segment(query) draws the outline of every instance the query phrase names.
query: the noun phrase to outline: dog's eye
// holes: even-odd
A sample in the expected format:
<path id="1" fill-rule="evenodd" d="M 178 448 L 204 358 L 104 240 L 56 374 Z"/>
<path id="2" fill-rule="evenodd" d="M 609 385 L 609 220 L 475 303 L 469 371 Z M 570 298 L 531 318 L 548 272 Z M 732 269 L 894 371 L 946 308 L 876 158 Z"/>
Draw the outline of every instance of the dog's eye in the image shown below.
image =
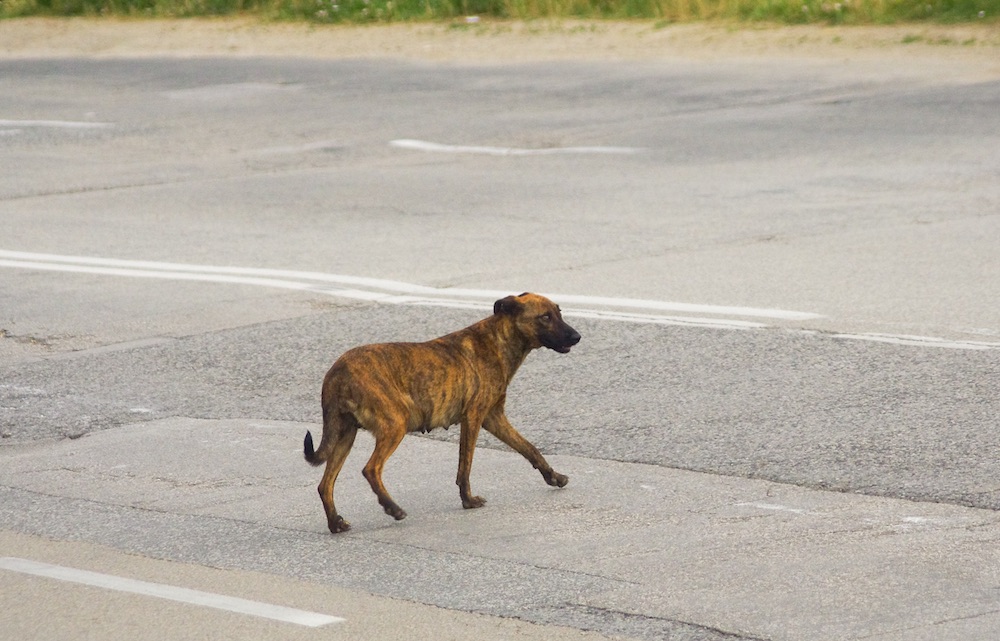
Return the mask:
<path id="1" fill-rule="evenodd" d="M 539 316 L 538 315 L 538 320 L 546 323 L 550 321 L 552 316 L 548 313 L 546 313 Z"/>

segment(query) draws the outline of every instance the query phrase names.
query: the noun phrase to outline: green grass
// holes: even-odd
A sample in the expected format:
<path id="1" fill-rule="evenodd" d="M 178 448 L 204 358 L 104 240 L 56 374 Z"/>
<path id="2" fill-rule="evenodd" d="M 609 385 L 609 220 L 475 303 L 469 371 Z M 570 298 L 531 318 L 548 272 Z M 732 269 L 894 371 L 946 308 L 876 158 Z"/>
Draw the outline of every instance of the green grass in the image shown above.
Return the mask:
<path id="1" fill-rule="evenodd" d="M 474 15 L 489 18 L 530 20 L 540 18 L 630 19 L 652 19 L 658 28 L 678 22 L 714 19 L 792 24 L 813 23 L 841 24 L 938 23 L 988 22 L 996 25 L 1000 16 L 1000 0 L 0 0 L 0 18 L 31 16 L 73 16 L 178 17 L 246 15 L 272 20 L 302 20 L 320 23 L 359 23 L 438 20 Z"/>

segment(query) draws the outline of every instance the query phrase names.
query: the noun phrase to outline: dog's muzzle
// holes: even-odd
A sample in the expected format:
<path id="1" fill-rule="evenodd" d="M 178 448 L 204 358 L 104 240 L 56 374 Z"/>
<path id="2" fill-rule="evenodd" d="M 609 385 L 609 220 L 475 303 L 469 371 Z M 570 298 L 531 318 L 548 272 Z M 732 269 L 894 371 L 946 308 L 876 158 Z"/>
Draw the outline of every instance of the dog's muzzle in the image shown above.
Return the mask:
<path id="1" fill-rule="evenodd" d="M 546 343 L 545 346 L 562 354 L 569 353 L 572 347 L 581 341 L 581 335 L 571 327 L 566 325 L 562 334 L 557 340 L 551 341 L 551 344 Z"/>

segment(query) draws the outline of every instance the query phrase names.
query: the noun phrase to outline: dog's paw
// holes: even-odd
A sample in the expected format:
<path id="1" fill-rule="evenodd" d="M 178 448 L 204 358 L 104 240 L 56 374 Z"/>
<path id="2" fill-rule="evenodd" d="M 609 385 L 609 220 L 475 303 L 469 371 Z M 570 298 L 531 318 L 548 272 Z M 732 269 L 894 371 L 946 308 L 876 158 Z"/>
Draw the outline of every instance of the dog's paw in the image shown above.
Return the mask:
<path id="1" fill-rule="evenodd" d="M 404 510 L 394 503 L 384 506 L 384 510 L 388 515 L 393 517 L 396 520 L 402 520 L 406 518 L 407 514 Z"/>
<path id="2" fill-rule="evenodd" d="M 338 515 L 328 521 L 328 527 L 333 534 L 349 531 L 351 527 L 349 522 L 345 520 L 342 516 Z"/>
<path id="3" fill-rule="evenodd" d="M 545 476 L 545 480 L 550 486 L 559 487 L 565 487 L 568 483 L 569 480 L 567 476 L 557 473 L 553 471 L 551 474 Z"/>
<path id="4" fill-rule="evenodd" d="M 473 496 L 462 500 L 463 507 L 466 509 L 470 509 L 479 508 L 484 506 L 486 502 L 485 498 L 477 496 Z"/>

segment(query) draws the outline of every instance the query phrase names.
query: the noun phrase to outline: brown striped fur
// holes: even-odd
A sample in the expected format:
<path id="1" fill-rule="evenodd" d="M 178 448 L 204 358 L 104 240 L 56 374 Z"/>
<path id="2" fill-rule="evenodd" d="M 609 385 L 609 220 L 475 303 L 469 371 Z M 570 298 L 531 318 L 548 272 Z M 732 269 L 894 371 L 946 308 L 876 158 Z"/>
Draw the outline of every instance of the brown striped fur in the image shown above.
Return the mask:
<path id="1" fill-rule="evenodd" d="M 363 471 L 385 512 L 398 520 L 407 515 L 393 500 L 382 483 L 383 466 L 407 433 L 461 424 L 457 483 L 464 508 L 480 508 L 486 500 L 471 493 L 469 479 L 476 442 L 481 426 L 522 455 L 539 471 L 550 486 L 564 487 L 569 478 L 554 471 L 538 450 L 507 421 L 504 409 L 508 384 L 531 350 L 544 347 L 566 354 L 581 336 L 563 321 L 559 307 L 545 297 L 528 293 L 495 301 L 493 315 L 465 329 L 422 343 L 383 343 L 354 348 L 343 354 L 327 373 L 322 387 L 323 437 L 316 451 L 309 431 L 304 440 L 304 458 L 313 465 L 327 464 L 318 489 L 332 533 L 349 530 L 350 525 L 336 510 L 333 497 L 335 481 L 353 444 L 358 428 L 368 430 L 376 439 L 374 451 Z"/>

